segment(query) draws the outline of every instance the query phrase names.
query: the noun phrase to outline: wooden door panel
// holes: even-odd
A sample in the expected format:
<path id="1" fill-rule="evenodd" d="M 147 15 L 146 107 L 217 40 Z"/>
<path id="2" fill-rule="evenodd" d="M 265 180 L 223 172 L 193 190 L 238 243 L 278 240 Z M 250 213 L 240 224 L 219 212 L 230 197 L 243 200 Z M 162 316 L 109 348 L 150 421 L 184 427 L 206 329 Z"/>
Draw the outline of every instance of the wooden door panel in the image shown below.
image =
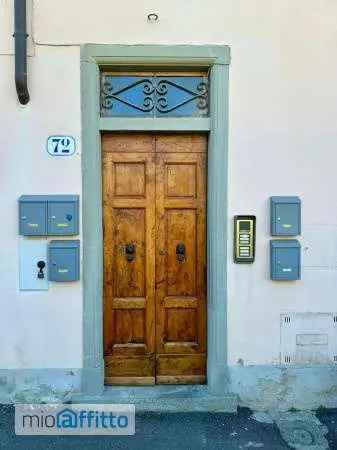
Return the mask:
<path id="1" fill-rule="evenodd" d="M 191 153 L 191 139 L 186 140 L 186 152 L 183 152 L 185 142 L 169 136 L 158 136 L 156 142 L 156 150 L 160 150 L 156 157 L 156 215 L 157 219 L 156 304 L 157 365 L 156 370 L 157 383 L 205 383 L 206 363 L 206 336 L 205 231 L 205 204 L 206 188 L 205 181 L 206 155 L 200 150 L 205 148 L 205 138 L 197 136 L 198 152 Z M 181 260 L 177 254 L 177 246 L 184 245 L 185 255 Z M 176 145 L 179 151 L 173 151 Z"/>
<path id="2" fill-rule="evenodd" d="M 155 384 L 154 370 L 155 364 L 155 359 L 153 353 L 146 358 L 142 357 L 127 357 L 126 355 L 121 357 L 109 357 L 105 356 L 105 384 L 120 385 L 151 385 Z"/>
<path id="3" fill-rule="evenodd" d="M 111 151 L 111 138 L 107 143 L 109 151 L 105 151 L 105 142 L 103 137 L 103 190 L 104 234 L 104 335 L 105 381 L 109 384 L 153 384 L 155 380 L 155 344 L 154 315 L 155 311 L 154 292 L 154 273 L 155 255 L 153 234 L 155 226 L 155 197 L 154 158 L 151 153 L 121 153 Z M 129 254 L 126 246 L 133 246 L 134 252 Z"/>
<path id="4" fill-rule="evenodd" d="M 201 384 L 205 383 L 206 354 L 197 354 L 195 355 L 161 355 L 157 360 L 157 376 L 156 378 L 157 384 Z"/>
<path id="5" fill-rule="evenodd" d="M 102 138 L 103 159 L 104 296 L 104 342 L 105 380 L 107 384 L 200 383 L 205 382 L 206 364 L 206 353 L 205 210 L 206 137 L 197 134 L 185 135 L 156 135 L 140 134 L 104 134 Z M 126 250 L 127 244 L 132 244 L 135 250 L 131 261 Z M 177 247 L 184 245 L 184 256 L 177 255 Z"/>
<path id="6" fill-rule="evenodd" d="M 179 296 L 183 297 L 190 296 L 196 296 L 196 255 L 196 226 L 197 218 L 195 209 L 166 209 L 165 239 L 167 250 L 166 266 L 167 274 L 167 296 Z M 177 248 L 181 243 L 185 248 L 185 256 L 182 262 L 177 260 Z"/>
<path id="7" fill-rule="evenodd" d="M 114 225 L 113 223 L 115 238 L 114 249 L 113 253 L 115 270 L 114 279 L 114 291 L 117 298 L 124 298 L 125 302 L 130 297 L 144 298 L 146 289 L 145 270 L 145 212 L 145 208 L 141 209 L 124 209 L 116 208 L 114 211 Z M 135 257 L 134 261 L 128 261 L 125 246 L 128 243 L 135 246 Z"/>
<path id="8" fill-rule="evenodd" d="M 115 163 L 115 197 L 138 197 L 143 198 L 145 194 L 145 167 L 144 163 Z"/>
<path id="9" fill-rule="evenodd" d="M 187 134 L 178 134 L 172 133 L 170 134 L 162 134 L 156 137 L 156 153 L 202 153 L 206 154 L 207 150 L 207 136 L 195 133 Z"/>
<path id="10" fill-rule="evenodd" d="M 150 153 L 155 151 L 155 138 L 156 138 L 154 134 L 144 133 L 104 133 L 102 136 L 102 144 L 103 154 L 111 152 L 118 153 Z"/>
<path id="11" fill-rule="evenodd" d="M 165 173 L 166 197 L 169 198 L 195 198 L 196 194 L 196 168 L 195 164 L 167 164 Z"/>

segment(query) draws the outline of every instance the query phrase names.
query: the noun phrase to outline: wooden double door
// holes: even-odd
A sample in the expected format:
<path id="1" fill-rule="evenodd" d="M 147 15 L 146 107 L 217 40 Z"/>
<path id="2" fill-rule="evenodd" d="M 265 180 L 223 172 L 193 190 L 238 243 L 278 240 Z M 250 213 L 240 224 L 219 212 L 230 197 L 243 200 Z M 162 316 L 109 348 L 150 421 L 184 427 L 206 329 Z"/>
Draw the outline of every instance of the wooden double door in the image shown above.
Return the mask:
<path id="1" fill-rule="evenodd" d="M 104 238 L 104 351 L 106 384 L 199 384 L 205 382 L 206 364 L 206 173 L 207 140 L 205 135 L 191 134 L 110 134 L 102 134 Z"/>

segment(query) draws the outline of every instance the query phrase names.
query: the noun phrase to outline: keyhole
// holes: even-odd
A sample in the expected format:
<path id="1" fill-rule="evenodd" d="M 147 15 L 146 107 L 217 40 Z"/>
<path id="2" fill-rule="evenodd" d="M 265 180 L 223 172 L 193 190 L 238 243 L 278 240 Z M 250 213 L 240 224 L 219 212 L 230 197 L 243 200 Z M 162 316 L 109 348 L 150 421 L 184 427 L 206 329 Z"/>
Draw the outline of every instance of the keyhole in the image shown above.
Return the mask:
<path id="1" fill-rule="evenodd" d="M 44 261 L 40 260 L 42 261 L 38 261 L 37 266 L 39 270 L 37 275 L 38 279 L 44 279 L 45 275 L 43 271 L 43 269 L 44 269 L 46 265 Z"/>

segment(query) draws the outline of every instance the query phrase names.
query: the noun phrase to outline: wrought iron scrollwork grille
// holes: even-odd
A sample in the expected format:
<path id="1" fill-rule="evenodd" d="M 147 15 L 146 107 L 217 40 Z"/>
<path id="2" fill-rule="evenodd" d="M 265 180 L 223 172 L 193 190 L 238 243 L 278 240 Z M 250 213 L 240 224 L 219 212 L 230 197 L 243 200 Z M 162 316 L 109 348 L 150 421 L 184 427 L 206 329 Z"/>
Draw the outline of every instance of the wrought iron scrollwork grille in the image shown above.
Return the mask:
<path id="1" fill-rule="evenodd" d="M 103 74 L 101 81 L 101 116 L 149 116 L 153 117 L 160 116 L 194 116 L 199 117 L 208 115 L 208 82 L 206 77 L 198 76 L 182 76 L 162 77 L 154 76 L 150 77 L 128 76 L 121 76 L 107 75 Z"/>

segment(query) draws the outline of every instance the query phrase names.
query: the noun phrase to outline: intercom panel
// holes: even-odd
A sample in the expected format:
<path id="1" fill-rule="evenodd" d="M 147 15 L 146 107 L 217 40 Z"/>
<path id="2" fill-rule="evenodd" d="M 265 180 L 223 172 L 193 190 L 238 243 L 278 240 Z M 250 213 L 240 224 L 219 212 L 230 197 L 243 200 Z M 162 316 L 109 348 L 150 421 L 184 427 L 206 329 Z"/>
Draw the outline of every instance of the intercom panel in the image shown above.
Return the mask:
<path id="1" fill-rule="evenodd" d="M 253 263 L 255 256 L 255 251 L 256 217 L 254 216 L 238 215 L 234 217 L 234 262 L 239 263 Z"/>

